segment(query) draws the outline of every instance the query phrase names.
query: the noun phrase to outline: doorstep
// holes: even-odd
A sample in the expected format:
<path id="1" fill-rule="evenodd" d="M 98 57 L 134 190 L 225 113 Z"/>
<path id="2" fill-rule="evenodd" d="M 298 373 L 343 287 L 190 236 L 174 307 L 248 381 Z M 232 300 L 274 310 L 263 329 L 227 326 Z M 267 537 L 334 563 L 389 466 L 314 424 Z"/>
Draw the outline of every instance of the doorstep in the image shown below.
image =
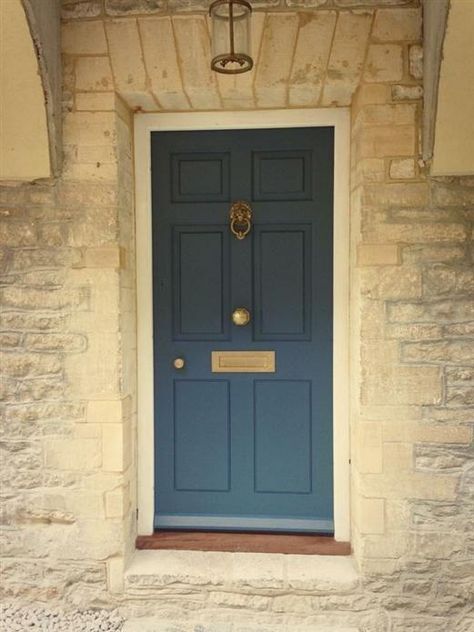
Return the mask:
<path id="1" fill-rule="evenodd" d="M 204 624 L 196 622 L 166 622 L 153 618 L 143 619 L 130 620 L 124 624 L 123 632 L 360 632 L 359 628 L 322 625 L 301 626 L 287 625 L 254 625 L 246 623 L 232 623 Z"/>
<path id="2" fill-rule="evenodd" d="M 137 550 L 125 574 L 125 591 L 135 592 L 141 588 L 181 586 L 186 585 L 194 588 L 209 587 L 226 590 L 257 589 L 284 591 L 308 591 L 315 593 L 351 592 L 358 587 L 358 576 L 351 557 L 346 556 L 302 555 L 288 555 L 277 553 L 253 553 L 179 550 Z"/>

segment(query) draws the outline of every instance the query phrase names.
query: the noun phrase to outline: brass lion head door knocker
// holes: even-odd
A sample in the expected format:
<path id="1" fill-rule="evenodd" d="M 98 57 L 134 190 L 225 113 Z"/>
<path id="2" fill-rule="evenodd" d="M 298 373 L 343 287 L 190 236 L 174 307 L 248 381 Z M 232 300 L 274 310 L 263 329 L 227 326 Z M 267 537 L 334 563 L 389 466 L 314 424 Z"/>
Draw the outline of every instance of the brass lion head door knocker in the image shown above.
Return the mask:
<path id="1" fill-rule="evenodd" d="M 241 201 L 237 201 L 232 204 L 230 211 L 230 229 L 237 239 L 242 240 L 249 234 L 252 226 L 252 211 L 248 203 Z"/>

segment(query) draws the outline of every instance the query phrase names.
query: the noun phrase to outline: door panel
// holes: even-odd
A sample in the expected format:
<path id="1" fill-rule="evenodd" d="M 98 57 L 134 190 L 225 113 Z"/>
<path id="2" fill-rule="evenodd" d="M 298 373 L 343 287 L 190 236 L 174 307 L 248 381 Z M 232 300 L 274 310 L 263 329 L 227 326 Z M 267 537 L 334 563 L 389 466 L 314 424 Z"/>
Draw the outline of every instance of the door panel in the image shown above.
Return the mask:
<path id="1" fill-rule="evenodd" d="M 307 381 L 257 380 L 255 384 L 255 492 L 305 494 L 310 493 L 312 488 L 311 419 L 311 383 Z M 291 459 L 287 459 L 289 454 L 293 455 Z"/>
<path id="2" fill-rule="evenodd" d="M 174 488 L 178 491 L 228 491 L 230 487 L 230 468 L 229 385 L 228 381 L 176 380 L 174 384 L 174 409 L 175 413 L 174 424 Z"/>
<path id="3" fill-rule="evenodd" d="M 229 310 L 227 283 L 228 277 L 228 242 L 227 227 L 211 227 L 207 228 L 187 227 L 176 227 L 173 232 L 173 273 L 172 284 L 174 291 L 173 311 L 175 340 L 188 340 L 199 339 L 216 340 L 226 338 L 229 327 L 225 317 Z"/>
<path id="4" fill-rule="evenodd" d="M 255 295 L 254 299 L 255 319 L 254 335 L 256 340 L 309 340 L 311 333 L 310 311 L 311 301 L 311 268 L 310 251 L 311 233 L 310 226 L 284 225 L 274 225 L 267 227 L 256 227 L 254 238 L 254 279 Z"/>
<path id="5" fill-rule="evenodd" d="M 332 473 L 332 224 L 333 128 L 301 128 L 297 129 L 196 132 L 161 132 L 152 134 L 155 401 L 155 528 L 249 529 L 332 532 L 333 528 Z M 213 351 L 275 352 L 275 373 L 212 372 L 211 356 Z M 244 240 L 237 240 L 229 230 L 229 207 L 237 200 L 247 200 L 253 209 L 252 230 Z M 230 315 L 236 307 L 248 308 L 252 321 L 246 326 L 234 326 Z M 183 369 L 173 367 L 174 358 L 184 358 Z"/>

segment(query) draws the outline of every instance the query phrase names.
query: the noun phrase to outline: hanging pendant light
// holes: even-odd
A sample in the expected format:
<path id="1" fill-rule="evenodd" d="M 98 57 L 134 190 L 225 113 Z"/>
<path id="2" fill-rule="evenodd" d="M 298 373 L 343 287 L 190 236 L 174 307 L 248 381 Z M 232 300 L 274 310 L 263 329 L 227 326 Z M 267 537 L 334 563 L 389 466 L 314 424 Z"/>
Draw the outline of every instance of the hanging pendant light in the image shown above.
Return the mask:
<path id="1" fill-rule="evenodd" d="M 214 71 L 226 74 L 236 74 L 250 71 L 253 66 L 253 61 L 250 55 L 250 20 L 252 9 L 250 3 L 245 0 L 216 0 L 210 5 L 209 13 L 212 23 L 212 56 L 211 67 Z"/>

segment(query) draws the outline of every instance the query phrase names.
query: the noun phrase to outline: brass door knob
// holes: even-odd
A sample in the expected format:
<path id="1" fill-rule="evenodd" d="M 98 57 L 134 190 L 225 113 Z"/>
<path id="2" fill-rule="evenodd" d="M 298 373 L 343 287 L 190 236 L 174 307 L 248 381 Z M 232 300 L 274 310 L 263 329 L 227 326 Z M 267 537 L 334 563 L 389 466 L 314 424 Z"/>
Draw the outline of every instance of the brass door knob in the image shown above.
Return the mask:
<path id="1" fill-rule="evenodd" d="M 185 365 L 185 360 L 182 358 L 176 358 L 173 362 L 173 364 L 174 368 L 179 369 L 183 369 Z"/>
<path id="2" fill-rule="evenodd" d="M 250 312 L 245 308 L 241 307 L 235 309 L 232 314 L 232 320 L 235 325 L 239 326 L 243 326 L 247 325 L 250 321 Z"/>

